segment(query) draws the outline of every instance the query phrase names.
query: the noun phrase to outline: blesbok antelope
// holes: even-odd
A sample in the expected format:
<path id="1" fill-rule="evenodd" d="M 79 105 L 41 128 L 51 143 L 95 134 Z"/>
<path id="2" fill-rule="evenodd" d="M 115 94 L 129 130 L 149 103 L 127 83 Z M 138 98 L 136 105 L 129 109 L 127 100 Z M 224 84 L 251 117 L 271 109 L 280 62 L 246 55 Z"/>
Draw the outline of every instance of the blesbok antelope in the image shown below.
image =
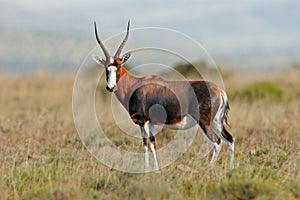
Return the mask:
<path id="1" fill-rule="evenodd" d="M 234 165 L 234 139 L 231 134 L 227 131 L 224 125 L 227 120 L 227 114 L 229 107 L 226 93 L 215 84 L 207 81 L 169 81 L 157 76 L 151 76 L 137 77 L 128 72 L 123 65 L 131 55 L 129 51 L 122 56 L 120 55 L 123 48 L 128 39 L 130 22 L 128 22 L 126 35 L 113 57 L 108 52 L 98 35 L 97 30 L 96 22 L 94 22 L 95 35 L 96 39 L 104 54 L 105 60 L 98 56 L 94 56 L 95 61 L 100 65 L 104 66 L 106 71 L 106 89 L 115 94 L 118 99 L 128 112 L 134 123 L 140 126 L 145 162 L 145 168 L 149 169 L 148 147 L 152 153 L 155 171 L 159 169 L 156 154 L 156 150 L 154 130 L 154 125 L 162 125 L 169 128 L 184 130 L 192 127 L 198 124 L 212 143 L 213 147 L 213 154 L 209 166 L 213 166 L 216 161 L 221 148 L 222 140 L 225 141 L 229 149 L 230 160 L 229 163 L 229 169 L 233 169 Z"/>

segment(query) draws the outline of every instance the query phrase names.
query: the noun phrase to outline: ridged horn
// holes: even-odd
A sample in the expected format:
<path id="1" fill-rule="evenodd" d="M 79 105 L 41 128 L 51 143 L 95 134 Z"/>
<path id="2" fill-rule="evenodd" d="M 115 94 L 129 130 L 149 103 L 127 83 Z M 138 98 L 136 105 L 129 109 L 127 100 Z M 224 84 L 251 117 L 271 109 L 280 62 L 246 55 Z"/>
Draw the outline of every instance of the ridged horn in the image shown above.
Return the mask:
<path id="1" fill-rule="evenodd" d="M 110 56 L 107 50 L 104 45 L 101 41 L 98 35 L 97 30 L 96 22 L 94 20 L 94 26 L 96 39 L 102 50 L 106 58 L 106 60 L 109 60 L 110 58 Z"/>
<path id="2" fill-rule="evenodd" d="M 127 32 L 125 37 L 119 47 L 115 54 L 114 58 L 115 56 L 115 58 L 120 56 L 120 54 L 126 43 L 128 39 L 129 33 L 130 21 L 129 19 L 127 26 Z"/>

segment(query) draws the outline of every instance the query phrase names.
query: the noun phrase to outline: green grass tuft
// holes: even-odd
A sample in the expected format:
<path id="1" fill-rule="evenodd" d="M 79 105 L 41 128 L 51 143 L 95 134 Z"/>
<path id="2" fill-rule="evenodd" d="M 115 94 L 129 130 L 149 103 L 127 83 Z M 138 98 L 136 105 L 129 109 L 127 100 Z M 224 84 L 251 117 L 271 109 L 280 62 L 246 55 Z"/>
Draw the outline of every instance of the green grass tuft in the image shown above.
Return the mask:
<path id="1" fill-rule="evenodd" d="M 271 82 L 263 81 L 264 82 L 260 82 L 254 83 L 245 88 L 246 89 L 236 91 L 232 94 L 230 95 L 233 100 L 239 99 L 249 101 L 247 102 L 252 102 L 260 99 L 278 102 L 282 101 L 284 96 L 284 92 L 281 89 Z"/>

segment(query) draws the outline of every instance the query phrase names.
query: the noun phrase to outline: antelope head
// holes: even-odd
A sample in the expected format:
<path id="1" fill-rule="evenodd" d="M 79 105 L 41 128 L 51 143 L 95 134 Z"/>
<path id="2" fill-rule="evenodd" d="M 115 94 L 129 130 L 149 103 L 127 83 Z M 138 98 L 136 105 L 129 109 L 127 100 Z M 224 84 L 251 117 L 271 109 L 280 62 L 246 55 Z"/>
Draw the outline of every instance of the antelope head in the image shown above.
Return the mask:
<path id="1" fill-rule="evenodd" d="M 102 59 L 102 58 L 98 56 L 94 56 L 94 59 L 99 65 L 104 66 L 106 73 L 106 89 L 111 92 L 113 92 L 116 88 L 118 79 L 120 78 L 121 68 L 126 61 L 127 61 L 131 54 L 130 52 L 125 53 L 123 56 L 120 56 L 121 52 L 125 45 L 128 39 L 130 23 L 130 21 L 128 21 L 126 35 L 116 52 L 114 56 L 111 56 L 105 47 L 98 35 L 97 30 L 96 22 L 94 22 L 95 33 L 96 39 L 105 56 L 105 59 Z"/>

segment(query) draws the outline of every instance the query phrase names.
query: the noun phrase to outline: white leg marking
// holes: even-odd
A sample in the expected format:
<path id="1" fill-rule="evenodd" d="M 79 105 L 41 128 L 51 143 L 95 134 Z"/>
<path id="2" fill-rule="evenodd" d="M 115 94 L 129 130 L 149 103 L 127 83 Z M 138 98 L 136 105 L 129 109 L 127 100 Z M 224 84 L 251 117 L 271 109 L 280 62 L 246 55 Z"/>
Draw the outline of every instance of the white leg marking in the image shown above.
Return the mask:
<path id="1" fill-rule="evenodd" d="M 232 170 L 234 167 L 234 143 L 235 142 L 231 143 L 225 140 L 227 144 L 229 151 L 230 158 L 229 163 L 229 170 Z"/>
<path id="2" fill-rule="evenodd" d="M 153 164 L 154 170 L 159 170 L 157 158 L 156 153 L 154 142 L 156 141 L 151 141 L 151 140 L 150 138 L 149 143 L 150 149 L 152 153 L 153 161 L 154 163 Z M 150 124 L 149 125 L 149 121 L 147 121 L 144 126 L 145 131 L 148 135 L 150 137 L 154 137 L 154 126 Z"/>
<path id="3" fill-rule="evenodd" d="M 150 141 L 150 149 L 152 153 L 154 164 L 154 170 L 157 170 L 155 171 L 159 170 L 158 163 L 156 155 L 156 152 L 154 144 Z"/>
<path id="4" fill-rule="evenodd" d="M 149 160 L 148 149 L 147 145 L 143 144 L 144 152 L 144 156 L 145 170 L 148 170 L 149 168 Z"/>
<path id="5" fill-rule="evenodd" d="M 230 153 L 230 161 L 229 168 L 231 171 L 234 167 L 234 142 L 230 145 L 229 149 Z"/>
<path id="6" fill-rule="evenodd" d="M 210 165 L 208 166 L 213 167 L 215 165 L 217 158 L 221 149 L 222 143 L 223 142 L 219 143 L 221 144 L 213 143 L 213 153 L 210 163 Z"/>
<path id="7" fill-rule="evenodd" d="M 218 144 L 214 142 L 213 145 L 213 153 L 210 163 L 210 167 L 212 167 L 214 166 L 216 162 L 221 149 L 222 144 L 222 140 L 220 140 L 220 144 Z M 221 135 L 222 128 L 222 125 L 218 119 L 219 119 L 219 111 L 218 111 L 213 121 L 212 126 L 212 130 L 210 131 L 212 131 L 218 135 L 219 137 L 223 137 Z"/>
<path id="8" fill-rule="evenodd" d="M 148 145 L 148 137 L 144 127 L 140 127 L 143 140 L 142 138 L 142 146 L 144 150 L 144 157 L 145 171 L 148 171 L 149 169 L 149 161 L 148 148 L 147 143 Z"/>

